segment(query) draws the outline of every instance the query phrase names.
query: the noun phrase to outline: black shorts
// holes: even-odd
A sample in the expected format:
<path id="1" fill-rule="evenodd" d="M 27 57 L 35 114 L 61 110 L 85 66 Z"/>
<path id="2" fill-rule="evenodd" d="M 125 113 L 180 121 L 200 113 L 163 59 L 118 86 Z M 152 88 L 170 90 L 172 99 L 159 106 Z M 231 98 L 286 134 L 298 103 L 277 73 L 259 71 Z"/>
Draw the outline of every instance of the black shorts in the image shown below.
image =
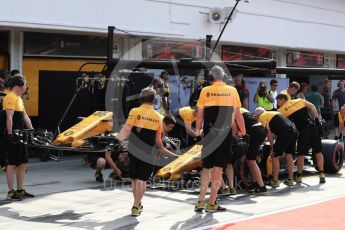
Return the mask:
<path id="1" fill-rule="evenodd" d="M 87 158 L 87 162 L 88 166 L 94 169 L 98 168 L 97 167 L 97 162 L 99 158 L 105 158 L 101 156 L 96 156 L 96 155 L 94 156 L 88 156 Z"/>
<path id="2" fill-rule="evenodd" d="M 321 138 L 318 128 L 314 125 L 307 125 L 300 133 L 298 140 L 297 149 L 298 156 L 299 155 L 306 155 L 309 151 L 310 148 L 312 148 L 312 152 L 313 154 L 318 153 L 323 151 L 322 145 Z"/>
<path id="3" fill-rule="evenodd" d="M 296 145 L 297 139 L 299 135 L 297 130 L 295 126 L 290 126 L 283 134 L 277 135 L 277 138 L 274 144 L 273 149 L 274 156 L 280 156 L 284 154 L 284 153 L 289 154 L 294 154 L 296 150 Z"/>
<path id="4" fill-rule="evenodd" d="M 130 171 L 129 174 L 131 179 L 138 179 L 143 181 L 147 181 L 151 176 L 153 172 L 155 167 L 151 164 L 147 162 L 143 161 L 130 153 L 129 154 L 129 167 Z"/>
<path id="5" fill-rule="evenodd" d="M 6 166 L 7 164 L 7 152 L 5 147 L 5 143 L 4 145 L 3 140 L 0 140 L 0 166 Z"/>
<path id="6" fill-rule="evenodd" d="M 231 151 L 232 136 L 231 132 L 227 135 L 205 135 L 205 140 L 203 140 L 202 156 L 203 162 L 203 167 L 206 168 L 220 167 L 225 168 L 227 164 L 232 162 L 232 149 Z"/>
<path id="7" fill-rule="evenodd" d="M 8 165 L 12 165 L 19 166 L 19 165 L 28 163 L 28 154 L 26 146 L 20 143 L 7 143 L 6 147 L 7 155 L 7 163 Z"/>
<path id="8" fill-rule="evenodd" d="M 256 160 L 257 156 L 259 150 L 261 145 L 265 139 L 267 134 L 267 130 L 261 125 L 259 126 L 254 126 L 247 130 L 247 134 L 250 136 L 250 140 L 247 153 L 246 156 L 247 160 Z"/>

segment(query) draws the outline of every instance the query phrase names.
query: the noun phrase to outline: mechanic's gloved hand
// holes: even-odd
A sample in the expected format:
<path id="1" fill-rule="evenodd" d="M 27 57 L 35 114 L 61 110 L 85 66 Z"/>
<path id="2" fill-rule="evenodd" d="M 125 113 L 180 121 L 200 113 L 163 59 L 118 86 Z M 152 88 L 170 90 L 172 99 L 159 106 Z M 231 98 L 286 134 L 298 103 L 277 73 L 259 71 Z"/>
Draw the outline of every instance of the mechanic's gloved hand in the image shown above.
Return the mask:
<path id="1" fill-rule="evenodd" d="M 203 139 L 202 138 L 201 136 L 197 136 L 193 139 L 197 142 L 199 142 Z"/>
<path id="2" fill-rule="evenodd" d="M 10 144 L 14 144 L 14 138 L 12 134 L 9 134 L 7 137 L 7 143 Z"/>
<path id="3" fill-rule="evenodd" d="M 322 125 L 319 119 L 320 118 L 315 118 L 315 120 L 314 120 L 317 127 L 321 127 Z"/>
<path id="4" fill-rule="evenodd" d="M 249 144 L 250 140 L 250 136 L 247 134 L 242 137 L 244 141 L 248 144 Z"/>
<path id="5" fill-rule="evenodd" d="M 322 124 L 318 118 L 315 118 L 315 122 L 316 126 L 318 129 L 320 136 L 323 137 L 325 136 L 324 129 L 323 130 Z"/>

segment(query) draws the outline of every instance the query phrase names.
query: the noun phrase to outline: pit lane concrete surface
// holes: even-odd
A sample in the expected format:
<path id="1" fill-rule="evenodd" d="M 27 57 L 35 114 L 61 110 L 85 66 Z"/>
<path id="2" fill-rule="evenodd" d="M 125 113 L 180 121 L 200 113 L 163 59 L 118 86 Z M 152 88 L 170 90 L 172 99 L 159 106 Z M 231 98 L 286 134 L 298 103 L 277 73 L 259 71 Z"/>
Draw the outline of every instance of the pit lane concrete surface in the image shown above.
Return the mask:
<path id="1" fill-rule="evenodd" d="M 130 211 L 133 201 L 129 183 L 103 184 L 94 181 L 94 171 L 83 166 L 80 157 L 70 157 L 61 162 L 33 162 L 29 164 L 24 188 L 29 192 L 36 194 L 35 198 L 12 202 L 6 200 L 7 187 L 5 174 L 0 172 L 0 229 L 148 229 L 203 229 L 219 227 L 226 229 L 236 223 L 249 223 L 253 219 L 317 204 L 345 197 L 344 168 L 337 175 L 326 175 L 327 183 L 320 186 L 316 173 L 304 178 L 302 184 L 289 187 L 282 184 L 279 188 L 270 188 L 267 196 L 248 195 L 245 191 L 238 191 L 237 195 L 219 198 L 218 203 L 226 207 L 227 211 L 220 213 L 194 213 L 194 206 L 198 199 L 198 190 L 193 188 L 180 191 L 168 191 L 160 189 L 148 189 L 143 201 L 144 211 L 139 217 L 130 217 Z M 334 212 L 324 212 L 322 218 L 332 217 L 337 211 L 337 207 L 334 207 Z M 108 175 L 111 170 L 105 170 L 104 175 Z M 336 229 L 330 225 L 328 229 Z M 271 225 L 266 220 L 264 224 Z M 334 226 L 339 223 L 333 222 Z"/>

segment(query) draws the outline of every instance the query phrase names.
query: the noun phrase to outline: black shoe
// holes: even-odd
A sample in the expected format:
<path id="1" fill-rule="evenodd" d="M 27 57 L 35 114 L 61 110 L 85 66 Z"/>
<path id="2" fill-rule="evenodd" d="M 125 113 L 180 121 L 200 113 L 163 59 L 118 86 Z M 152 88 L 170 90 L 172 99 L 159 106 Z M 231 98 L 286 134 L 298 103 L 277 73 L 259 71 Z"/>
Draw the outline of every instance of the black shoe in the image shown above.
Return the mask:
<path id="1" fill-rule="evenodd" d="M 267 190 L 266 186 L 261 186 L 263 187 L 257 187 L 254 192 L 255 194 L 260 195 L 267 195 Z"/>
<path id="2" fill-rule="evenodd" d="M 257 187 L 258 188 L 259 187 L 257 183 L 255 182 L 253 183 L 252 183 L 248 186 L 247 191 L 249 194 L 254 194 Z"/>
<path id="3" fill-rule="evenodd" d="M 34 195 L 29 193 L 24 190 L 17 190 L 18 195 L 23 198 L 33 198 L 36 196 Z"/>
<path id="4" fill-rule="evenodd" d="M 97 182 L 104 182 L 103 178 L 103 174 L 100 172 L 96 172 L 95 174 L 95 178 Z"/>
<path id="5" fill-rule="evenodd" d="M 21 201 L 22 199 L 22 198 L 18 193 L 17 191 L 13 190 L 12 190 L 8 192 L 7 196 L 7 200 L 14 200 Z"/>
<path id="6" fill-rule="evenodd" d="M 111 172 L 108 177 L 110 178 L 114 181 L 121 181 L 122 180 L 121 177 L 117 176 L 114 172 Z"/>

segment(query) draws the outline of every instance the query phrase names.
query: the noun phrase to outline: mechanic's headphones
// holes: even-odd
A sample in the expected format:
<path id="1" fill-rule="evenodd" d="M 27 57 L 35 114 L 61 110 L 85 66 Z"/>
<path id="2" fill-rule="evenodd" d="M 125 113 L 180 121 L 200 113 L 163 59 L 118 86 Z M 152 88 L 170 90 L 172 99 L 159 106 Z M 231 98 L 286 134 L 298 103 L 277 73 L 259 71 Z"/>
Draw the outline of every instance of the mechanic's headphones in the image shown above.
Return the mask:
<path id="1" fill-rule="evenodd" d="M 11 77 L 10 77 L 8 81 L 9 81 L 8 84 L 11 89 L 15 86 L 19 86 L 20 87 L 24 86 L 25 82 L 25 78 L 21 75 L 16 75 Z"/>

